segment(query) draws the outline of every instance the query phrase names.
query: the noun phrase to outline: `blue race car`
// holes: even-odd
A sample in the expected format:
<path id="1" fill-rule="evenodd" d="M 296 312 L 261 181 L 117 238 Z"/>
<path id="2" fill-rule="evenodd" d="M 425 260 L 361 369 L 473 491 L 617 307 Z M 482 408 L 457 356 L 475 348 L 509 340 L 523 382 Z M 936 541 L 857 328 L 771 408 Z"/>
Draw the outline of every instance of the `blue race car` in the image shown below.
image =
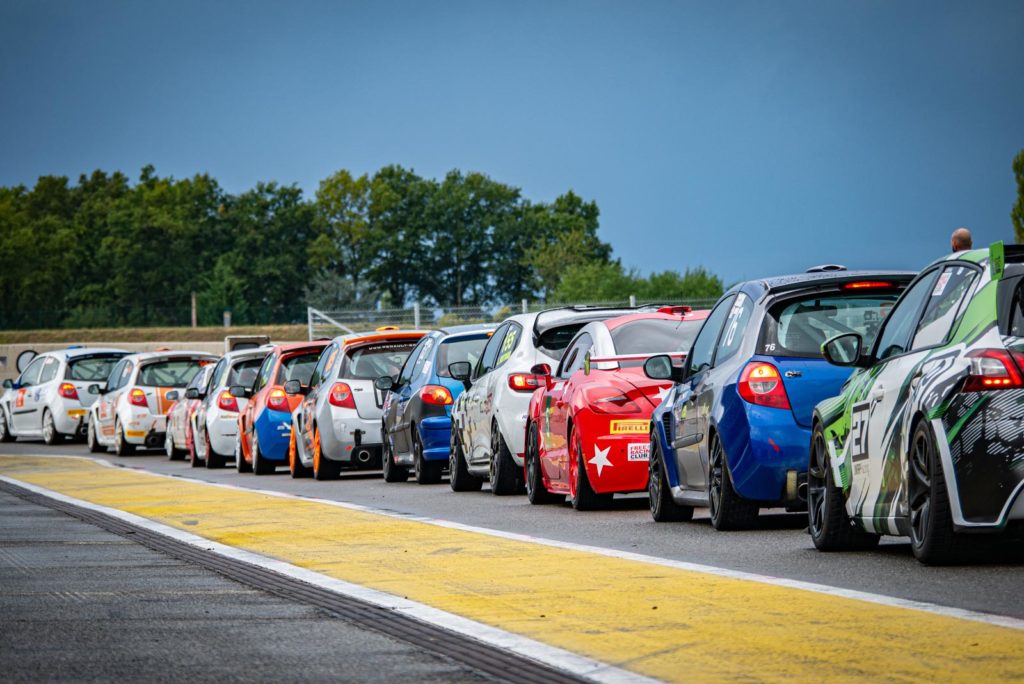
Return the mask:
<path id="1" fill-rule="evenodd" d="M 794 511 L 804 508 L 813 409 L 818 402 L 839 393 L 851 370 L 831 365 L 822 357 L 821 344 L 837 334 L 855 332 L 872 341 L 887 313 L 914 273 L 889 271 L 851 272 L 841 267 L 819 267 L 803 274 L 738 283 L 720 298 L 695 339 L 682 368 L 674 366 L 669 356 L 653 356 L 644 365 L 649 378 L 677 381 L 652 416 L 648 490 L 651 514 L 656 521 L 691 520 L 694 507 L 708 507 L 713 526 L 720 530 L 749 528 L 762 507 L 784 506 Z"/>
<path id="2" fill-rule="evenodd" d="M 397 378 L 383 376 L 374 383 L 378 390 L 388 392 L 384 401 L 382 425 L 384 478 L 388 483 L 408 480 L 410 465 L 419 484 L 438 483 L 449 460 L 451 428 L 451 413 L 454 401 L 464 389 L 462 381 L 452 378 L 449 368 L 451 364 L 463 362 L 474 366 L 497 325 L 465 325 L 445 328 L 431 332 L 421 340 L 410 354 Z"/>

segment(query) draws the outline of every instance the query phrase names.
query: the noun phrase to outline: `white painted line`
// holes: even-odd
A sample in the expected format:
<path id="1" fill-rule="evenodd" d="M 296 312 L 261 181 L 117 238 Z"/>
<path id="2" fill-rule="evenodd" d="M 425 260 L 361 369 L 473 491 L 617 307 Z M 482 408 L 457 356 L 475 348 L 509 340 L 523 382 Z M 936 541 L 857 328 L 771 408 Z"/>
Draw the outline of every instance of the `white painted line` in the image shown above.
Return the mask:
<path id="1" fill-rule="evenodd" d="M 98 512 L 212 553 L 276 572 L 327 590 L 401 613 L 476 641 L 522 656 L 591 681 L 610 684 L 646 684 L 659 681 L 540 642 L 410 600 L 334 578 L 275 559 L 224 544 L 117 509 L 95 504 L 12 478 L 0 475 L 0 480 L 43 496 Z"/>
<path id="2" fill-rule="evenodd" d="M 1024 620 L 1007 616 L 984 613 L 926 602 L 888 596 L 816 583 L 675 560 L 619 550 L 496 530 L 411 514 L 404 514 L 354 503 L 296 495 L 277 491 L 207 481 L 183 475 L 171 475 L 133 467 L 129 468 L 98 458 L 74 456 L 84 460 L 92 460 L 102 465 L 173 480 L 186 480 L 197 483 L 242 492 L 263 494 L 285 499 L 318 503 L 362 512 L 512 540 L 589 553 L 677 569 L 795 589 L 893 607 L 919 611 L 1024 631 Z M 52 458 L 69 458 L 53 454 Z"/>

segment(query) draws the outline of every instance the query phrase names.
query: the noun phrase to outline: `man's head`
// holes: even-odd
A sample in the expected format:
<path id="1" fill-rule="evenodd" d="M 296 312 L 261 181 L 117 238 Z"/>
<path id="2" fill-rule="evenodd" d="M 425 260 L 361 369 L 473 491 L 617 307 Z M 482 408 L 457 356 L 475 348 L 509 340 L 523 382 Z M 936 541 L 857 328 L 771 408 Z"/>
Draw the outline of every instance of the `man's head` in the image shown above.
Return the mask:
<path id="1" fill-rule="evenodd" d="M 955 252 L 972 249 L 972 245 L 973 243 L 970 231 L 965 226 L 957 229 L 952 233 L 951 240 L 951 247 L 953 252 Z"/>

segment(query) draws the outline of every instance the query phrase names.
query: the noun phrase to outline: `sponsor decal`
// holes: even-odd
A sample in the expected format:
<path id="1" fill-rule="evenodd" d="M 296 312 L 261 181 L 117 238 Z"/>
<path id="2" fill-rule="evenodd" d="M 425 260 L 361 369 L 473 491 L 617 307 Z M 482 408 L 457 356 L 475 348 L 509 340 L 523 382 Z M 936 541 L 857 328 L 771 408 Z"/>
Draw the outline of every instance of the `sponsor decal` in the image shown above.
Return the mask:
<path id="1" fill-rule="evenodd" d="M 634 443 L 628 444 L 627 451 L 627 457 L 628 461 L 649 461 L 650 444 L 646 442 L 641 443 Z"/>
<path id="2" fill-rule="evenodd" d="M 65 412 L 70 417 L 79 417 L 83 416 L 88 412 L 84 409 L 70 409 Z"/>
<path id="3" fill-rule="evenodd" d="M 648 431 L 648 422 L 644 420 L 612 420 L 610 424 L 610 434 L 646 434 Z"/>
<path id="4" fill-rule="evenodd" d="M 126 436 L 134 438 L 145 437 L 145 431 L 139 430 L 126 430 Z"/>

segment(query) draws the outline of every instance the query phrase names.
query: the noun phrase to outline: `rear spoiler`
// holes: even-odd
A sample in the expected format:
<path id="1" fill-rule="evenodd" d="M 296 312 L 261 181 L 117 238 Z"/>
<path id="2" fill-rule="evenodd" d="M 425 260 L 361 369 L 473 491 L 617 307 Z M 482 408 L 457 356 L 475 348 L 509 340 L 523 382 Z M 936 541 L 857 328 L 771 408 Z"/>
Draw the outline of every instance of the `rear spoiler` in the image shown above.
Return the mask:
<path id="1" fill-rule="evenodd" d="M 989 259 L 990 275 L 993 280 L 997 280 L 1001 279 L 1004 273 L 1006 264 L 1013 263 L 1024 263 L 1024 245 L 1006 245 L 1001 241 L 990 244 L 989 251 Z"/>
<path id="2" fill-rule="evenodd" d="M 589 357 L 585 358 L 585 373 L 589 374 L 592 364 L 597 363 L 617 363 L 625 361 L 645 361 L 650 358 L 656 356 L 668 356 L 674 359 L 685 359 L 689 352 L 654 352 L 656 353 L 644 354 L 617 355 L 598 357 Z M 593 370 L 616 370 L 613 368 L 596 368 Z"/>

